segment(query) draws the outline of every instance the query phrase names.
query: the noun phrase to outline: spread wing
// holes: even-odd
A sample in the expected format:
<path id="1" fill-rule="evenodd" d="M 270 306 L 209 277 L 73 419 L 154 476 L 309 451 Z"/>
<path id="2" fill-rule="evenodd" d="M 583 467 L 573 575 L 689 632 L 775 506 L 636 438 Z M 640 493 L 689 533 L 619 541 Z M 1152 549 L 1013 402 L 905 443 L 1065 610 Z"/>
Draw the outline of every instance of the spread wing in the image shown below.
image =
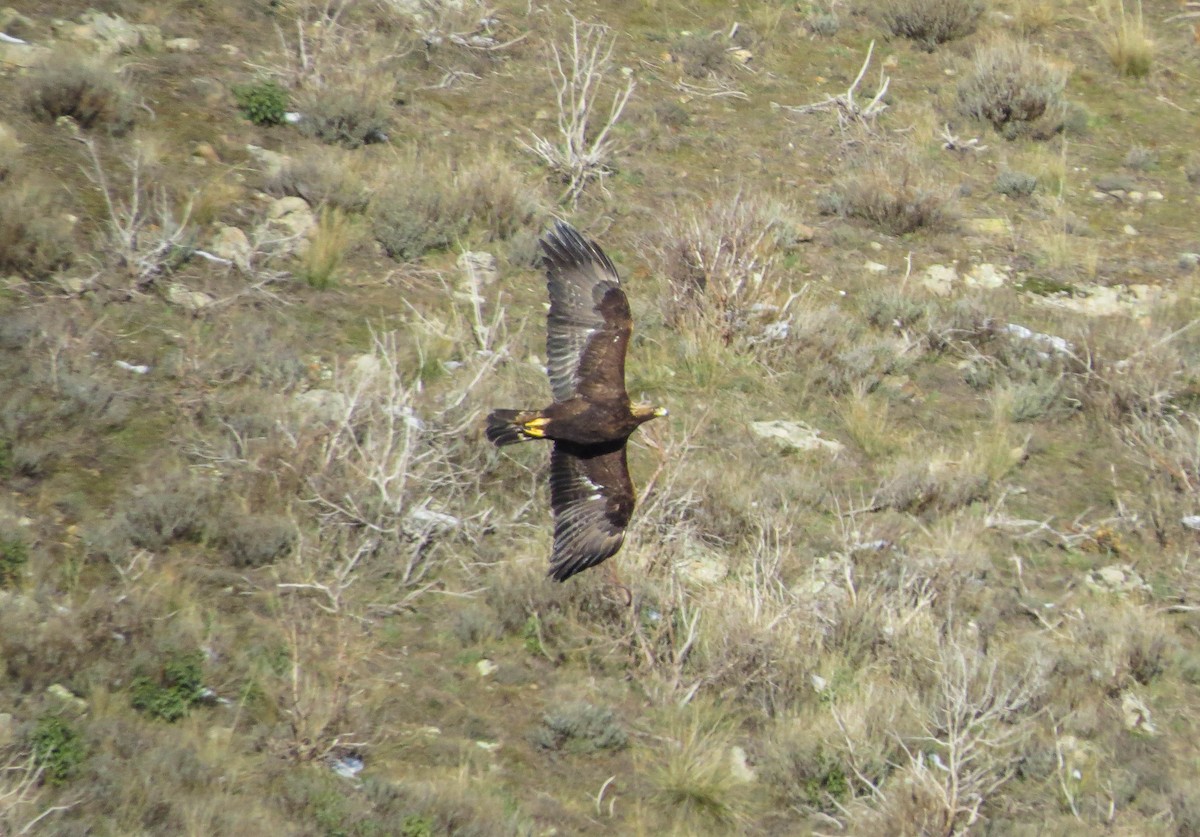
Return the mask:
<path id="1" fill-rule="evenodd" d="M 635 495 L 626 460 L 625 442 L 621 442 L 602 446 L 582 446 L 560 441 L 556 442 L 552 451 L 550 479 L 551 501 L 555 524 L 550 576 L 560 581 L 602 562 L 620 549 L 635 502 Z"/>
<path id="2" fill-rule="evenodd" d="M 632 326 L 630 309 L 614 265 L 595 243 L 584 238 L 570 225 L 560 221 L 541 241 L 542 261 L 546 273 L 550 302 L 547 335 L 547 370 L 555 401 L 565 401 L 579 395 L 595 398 L 613 398 L 625 395 L 624 372 L 625 357 Z"/>

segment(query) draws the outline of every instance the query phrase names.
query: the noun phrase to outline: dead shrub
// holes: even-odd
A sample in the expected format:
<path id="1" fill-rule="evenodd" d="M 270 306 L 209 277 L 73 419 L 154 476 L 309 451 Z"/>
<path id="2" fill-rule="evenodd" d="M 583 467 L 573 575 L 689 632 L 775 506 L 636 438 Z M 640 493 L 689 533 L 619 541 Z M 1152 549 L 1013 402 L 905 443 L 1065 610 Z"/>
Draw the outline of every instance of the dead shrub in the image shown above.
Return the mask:
<path id="1" fill-rule="evenodd" d="M 712 201 L 704 212 L 670 219 L 651 246 L 673 293 L 667 321 L 678 326 L 686 321 L 716 334 L 726 346 L 736 339 L 757 342 L 771 338 L 773 330 L 786 337 L 786 309 L 792 295 L 777 261 L 793 242 L 794 227 L 789 206 L 769 198 L 749 197 L 739 192 L 726 199 Z"/>
<path id="2" fill-rule="evenodd" d="M 672 59 L 680 63 L 686 75 L 698 79 L 728 75 L 732 65 L 728 54 L 729 44 L 720 32 L 708 35 L 690 34 L 677 41 L 671 48 Z"/>
<path id="3" fill-rule="evenodd" d="M 71 117 L 83 129 L 102 128 L 113 134 L 123 133 L 132 126 L 134 119 L 134 95 L 120 75 L 101 60 L 72 51 L 57 53 L 31 72 L 24 84 L 24 104 L 36 118 L 51 122 L 63 116 Z"/>
<path id="4" fill-rule="evenodd" d="M 880 153 L 871 153 L 868 159 L 855 161 L 843 176 L 819 201 L 819 209 L 825 214 L 862 219 L 891 234 L 903 235 L 922 229 L 936 229 L 948 227 L 955 217 L 953 197 L 942 178 L 929 171 L 910 150 L 893 149 Z"/>
<path id="5" fill-rule="evenodd" d="M 976 50 L 972 66 L 959 84 L 957 90 L 957 107 L 962 114 L 989 122 L 1001 134 L 1010 139 L 1025 135 L 1042 139 L 1063 130 L 1067 107 L 1064 97 L 1067 73 L 1034 53 L 1028 42 L 1009 39 L 1000 39 Z"/>
<path id="6" fill-rule="evenodd" d="M 0 272 L 17 274 L 32 280 L 44 279 L 73 262 L 74 246 L 70 226 L 53 192 L 32 183 L 6 187 L 0 194 Z"/>
<path id="7" fill-rule="evenodd" d="M 986 9 L 986 4 L 981 0 L 886 0 L 878 12 L 883 24 L 892 35 L 908 38 L 931 50 L 939 44 L 964 37 L 974 32 Z"/>

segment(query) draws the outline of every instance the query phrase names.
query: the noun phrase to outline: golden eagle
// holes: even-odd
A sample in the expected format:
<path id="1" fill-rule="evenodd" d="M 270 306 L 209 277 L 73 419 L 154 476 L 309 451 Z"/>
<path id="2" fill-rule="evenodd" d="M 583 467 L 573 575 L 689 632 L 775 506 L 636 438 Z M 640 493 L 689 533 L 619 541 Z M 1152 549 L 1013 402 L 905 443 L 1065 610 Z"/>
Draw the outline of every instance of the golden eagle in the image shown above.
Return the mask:
<path id="1" fill-rule="evenodd" d="M 625 385 L 625 357 L 632 329 L 631 311 L 614 265 L 599 247 L 561 220 L 540 240 L 541 261 L 546 273 L 550 304 L 547 328 L 547 372 L 555 401 L 543 410 L 494 410 L 488 417 L 486 435 L 497 447 L 540 438 L 553 440 L 550 476 L 551 503 L 555 524 L 549 575 L 560 582 L 603 561 L 619 551 L 635 504 L 635 493 L 625 457 L 628 437 L 643 422 L 668 414 L 664 408 L 631 404 Z"/>

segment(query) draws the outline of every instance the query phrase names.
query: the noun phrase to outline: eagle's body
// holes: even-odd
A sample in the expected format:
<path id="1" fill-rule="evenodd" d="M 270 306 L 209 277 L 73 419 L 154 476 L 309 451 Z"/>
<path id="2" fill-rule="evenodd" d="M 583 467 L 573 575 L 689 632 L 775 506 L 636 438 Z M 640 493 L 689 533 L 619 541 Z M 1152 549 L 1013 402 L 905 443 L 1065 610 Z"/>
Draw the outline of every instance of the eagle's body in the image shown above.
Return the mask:
<path id="1" fill-rule="evenodd" d="M 620 549 L 636 498 L 624 455 L 629 435 L 644 422 L 667 413 L 661 408 L 632 404 L 624 384 L 624 361 L 632 329 L 630 309 L 615 268 L 602 250 L 567 224 L 560 222 L 540 241 L 550 300 L 547 329 L 547 371 L 555 401 L 543 410 L 494 410 L 488 417 L 487 438 L 499 446 L 537 439 L 553 440 L 550 483 L 555 529 L 550 575 L 560 581 L 605 560 Z"/>

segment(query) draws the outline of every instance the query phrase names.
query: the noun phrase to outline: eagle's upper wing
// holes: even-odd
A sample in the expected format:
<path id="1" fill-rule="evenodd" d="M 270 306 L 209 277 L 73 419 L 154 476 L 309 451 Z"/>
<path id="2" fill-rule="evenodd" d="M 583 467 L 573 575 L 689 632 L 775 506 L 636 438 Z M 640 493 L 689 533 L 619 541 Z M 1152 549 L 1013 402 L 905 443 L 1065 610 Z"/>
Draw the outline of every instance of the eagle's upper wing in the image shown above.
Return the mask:
<path id="1" fill-rule="evenodd" d="M 600 563 L 619 550 L 635 504 L 635 495 L 626 460 L 625 444 L 622 440 L 599 448 L 594 446 L 584 447 L 561 441 L 556 441 L 552 451 L 550 479 L 551 501 L 555 524 L 550 576 L 559 581 Z"/>
<path id="2" fill-rule="evenodd" d="M 629 305 L 614 265 L 595 243 L 584 238 L 570 225 L 560 221 L 541 241 L 542 262 L 546 272 L 550 303 L 547 334 L 547 369 L 555 401 L 566 401 L 577 395 L 605 398 L 625 395 L 624 362 L 632 325 Z"/>

